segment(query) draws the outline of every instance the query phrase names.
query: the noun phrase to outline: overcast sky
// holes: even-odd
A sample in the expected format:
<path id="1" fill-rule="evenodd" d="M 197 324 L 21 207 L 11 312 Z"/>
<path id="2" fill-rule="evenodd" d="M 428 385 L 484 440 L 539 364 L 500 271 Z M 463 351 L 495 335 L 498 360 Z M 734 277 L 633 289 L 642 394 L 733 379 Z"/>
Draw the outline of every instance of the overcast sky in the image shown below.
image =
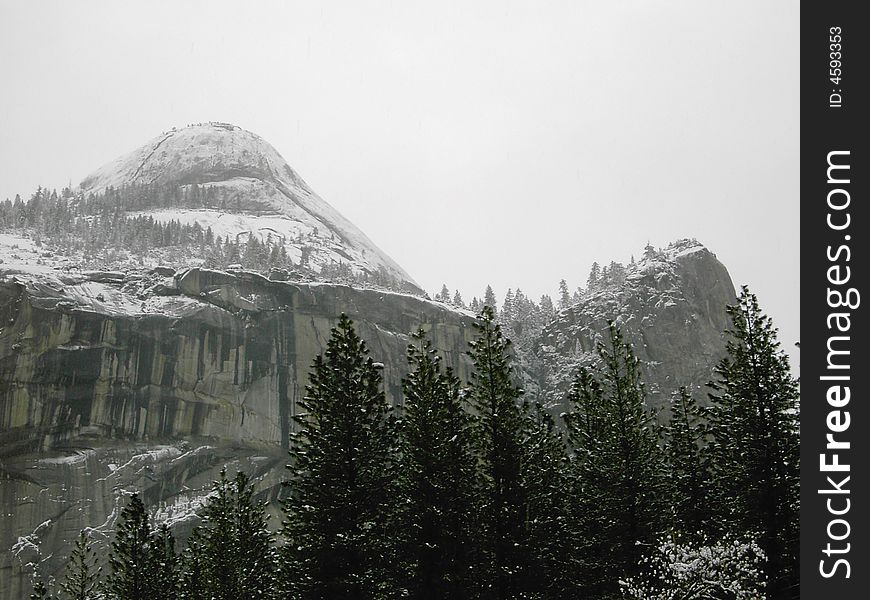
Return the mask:
<path id="1" fill-rule="evenodd" d="M 799 4 L 791 0 L 490 2 L 287 2 L 37 2 L 0 0 L 0 199 L 29 195 L 39 184 L 56 187 L 79 182 L 89 172 L 173 126 L 212 120 L 231 122 L 261 135 L 272 144 L 318 193 L 364 231 L 431 293 L 445 283 L 469 299 L 491 283 L 500 299 L 509 286 L 533 295 L 554 294 L 561 277 L 573 288 L 585 282 L 591 262 L 626 261 L 648 242 L 660 247 L 680 237 L 697 237 L 726 264 L 736 285 L 749 284 L 781 330 L 783 345 L 792 355 L 799 336 Z"/>

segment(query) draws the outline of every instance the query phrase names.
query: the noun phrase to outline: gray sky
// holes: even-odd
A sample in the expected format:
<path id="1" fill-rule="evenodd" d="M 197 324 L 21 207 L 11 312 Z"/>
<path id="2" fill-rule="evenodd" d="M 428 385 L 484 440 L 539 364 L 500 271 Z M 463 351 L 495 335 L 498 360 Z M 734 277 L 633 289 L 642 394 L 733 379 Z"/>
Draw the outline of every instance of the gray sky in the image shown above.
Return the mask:
<path id="1" fill-rule="evenodd" d="M 226 2 L 0 2 L 0 199 L 29 195 L 38 184 L 62 187 L 173 126 L 212 120 L 233 122 L 267 139 L 320 195 L 351 220 L 431 292 L 445 283 L 469 300 L 490 282 L 500 299 L 509 286 L 533 295 L 554 294 L 561 277 L 573 288 L 585 281 L 591 262 L 626 261 L 648 242 L 660 247 L 679 237 L 697 237 L 726 264 L 736 285 L 748 283 L 781 330 L 781 339 L 792 356 L 799 331 L 799 5 L 791 0 L 487 2 Z"/>

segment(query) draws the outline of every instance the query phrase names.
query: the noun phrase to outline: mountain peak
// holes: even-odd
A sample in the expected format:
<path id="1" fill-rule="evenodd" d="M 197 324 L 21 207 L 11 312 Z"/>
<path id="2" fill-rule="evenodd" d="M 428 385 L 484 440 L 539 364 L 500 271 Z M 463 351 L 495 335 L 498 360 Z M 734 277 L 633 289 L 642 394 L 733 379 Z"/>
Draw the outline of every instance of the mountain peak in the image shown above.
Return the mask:
<path id="1" fill-rule="evenodd" d="M 198 223 L 204 229 L 211 226 L 215 235 L 237 240 L 255 236 L 263 239 L 280 240 L 290 256 L 317 269 L 343 264 L 356 273 L 384 273 L 416 290 L 420 288 L 407 273 L 353 224 L 315 193 L 274 148 L 260 136 L 235 125 L 221 122 L 209 122 L 168 130 L 137 149 L 105 165 L 84 179 L 79 187 L 87 195 L 139 186 L 161 186 L 186 192 L 195 187 L 196 204 L 188 202 L 181 206 L 148 207 L 135 213 L 161 222 L 178 221 L 184 224 Z"/>

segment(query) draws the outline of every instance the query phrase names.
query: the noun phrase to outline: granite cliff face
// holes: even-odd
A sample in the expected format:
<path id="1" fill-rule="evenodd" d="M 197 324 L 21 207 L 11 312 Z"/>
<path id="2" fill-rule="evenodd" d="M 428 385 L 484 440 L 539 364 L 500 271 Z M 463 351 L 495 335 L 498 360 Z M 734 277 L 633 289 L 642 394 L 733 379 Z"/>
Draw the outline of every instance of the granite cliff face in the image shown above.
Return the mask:
<path id="1" fill-rule="evenodd" d="M 314 356 L 319 354 L 342 311 L 354 319 L 375 360 L 384 362 L 385 392 L 398 403 L 409 333 L 422 324 L 462 379 L 468 380 L 470 365 L 464 353 L 473 334 L 472 315 L 414 296 L 334 285 L 275 281 L 244 271 L 224 272 L 202 269 L 80 273 L 15 271 L 5 264 L 0 276 L 0 508 L 0 596 L 1 600 L 25 598 L 34 565 L 44 573 L 61 573 L 70 543 L 82 527 L 94 528 L 98 539 L 109 531 L 118 513 L 121 492 L 139 490 L 156 513 L 183 535 L 221 467 L 244 469 L 258 478 L 262 496 L 274 499 L 279 492 L 292 420 Z M 539 345 L 520 356 L 529 394 L 558 407 L 577 365 L 590 361 L 609 318 L 619 323 L 643 362 L 651 403 L 661 405 L 679 384 L 701 386 L 724 351 L 725 307 L 735 296 L 729 275 L 713 254 L 695 242 L 682 241 L 629 267 L 622 285 L 601 288 L 562 313 L 543 330 Z"/>
<path id="2" fill-rule="evenodd" d="M 392 402 L 400 403 L 409 334 L 422 325 L 460 378 L 469 381 L 468 343 L 474 336 L 473 315 L 414 295 L 312 282 L 280 268 L 265 276 L 230 266 L 224 271 L 202 268 L 193 259 L 165 266 L 154 255 L 127 257 L 122 270 L 81 271 L 81 258 L 48 249 L 18 228 L 0 237 L 0 600 L 18 600 L 29 596 L 31 574 L 60 575 L 78 530 L 89 527 L 106 542 L 126 493 L 139 491 L 159 522 L 169 522 L 183 537 L 221 468 L 243 469 L 255 477 L 262 497 L 277 499 L 294 416 L 314 357 L 325 349 L 330 330 L 343 312 L 354 320 L 374 359 L 383 363 L 385 393 Z M 135 185 L 197 186 L 204 190 L 202 207 L 152 207 L 140 213 L 157 221 L 194 222 L 222 237 L 256 236 L 281 241 L 290 255 L 307 247 L 311 266 L 341 261 L 362 272 L 386 272 L 416 291 L 414 281 L 362 233 L 318 197 L 267 142 L 232 125 L 214 123 L 173 130 L 95 172 L 81 183 L 84 194 Z M 593 360 L 595 345 L 611 318 L 620 324 L 643 362 L 652 404 L 662 404 L 678 385 L 701 386 L 724 351 L 725 305 L 734 301 L 734 288 L 724 266 L 698 242 L 683 240 L 626 268 L 625 277 L 588 292 L 580 302 L 561 312 L 517 357 L 528 395 L 557 408 L 578 365 Z"/>
<path id="3" fill-rule="evenodd" d="M 162 223 L 199 224 L 203 229 L 210 227 L 215 236 L 244 241 L 254 237 L 281 245 L 296 264 L 303 262 L 309 267 L 318 270 L 333 263 L 344 263 L 355 272 L 372 274 L 381 273 L 397 281 L 397 289 L 419 292 L 419 287 L 403 268 L 379 248 L 358 228 L 318 195 L 269 143 L 254 133 L 228 123 L 205 123 L 172 130 L 164 133 L 137 149 L 105 165 L 84 179 L 79 191 L 86 195 L 129 186 L 162 186 L 183 192 L 195 185 L 198 199 L 196 206 L 151 207 L 134 211 L 129 215 L 148 217 Z"/>
<path id="4" fill-rule="evenodd" d="M 724 331 L 729 325 L 724 306 L 735 303 L 735 289 L 726 268 L 713 253 L 694 240 L 678 240 L 662 251 L 650 251 L 644 258 L 626 268 L 624 279 L 588 292 L 581 301 L 564 310 L 543 330 L 540 341 L 527 355 L 530 387 L 537 388 L 550 406 L 560 406 L 578 366 L 594 362 L 596 344 L 605 339 L 609 319 L 617 324 L 641 361 L 650 407 L 657 408 L 666 407 L 671 394 L 684 385 L 699 392 L 699 398 L 704 399 L 703 387 L 710 381 L 713 368 L 724 355 L 725 342 Z"/>
<path id="5" fill-rule="evenodd" d="M 331 329 L 342 312 L 354 319 L 374 358 L 384 363 L 385 392 L 394 403 L 399 397 L 409 333 L 422 324 L 459 374 L 467 378 L 469 363 L 463 353 L 473 333 L 471 316 L 413 296 L 339 286 L 277 282 L 252 273 L 191 269 L 169 278 L 156 273 L 92 273 L 50 276 L 7 273 L 0 282 L 0 500 L 4 515 L 0 529 L 0 598 L 26 598 L 31 568 L 36 563 L 46 573 L 59 573 L 75 533 L 86 526 L 106 530 L 117 516 L 119 491 L 142 490 L 151 507 L 159 505 L 162 517 L 182 524 L 208 491 L 209 484 L 227 461 L 256 474 L 264 494 L 275 497 L 283 474 L 291 422 L 313 358 L 324 349 Z"/>

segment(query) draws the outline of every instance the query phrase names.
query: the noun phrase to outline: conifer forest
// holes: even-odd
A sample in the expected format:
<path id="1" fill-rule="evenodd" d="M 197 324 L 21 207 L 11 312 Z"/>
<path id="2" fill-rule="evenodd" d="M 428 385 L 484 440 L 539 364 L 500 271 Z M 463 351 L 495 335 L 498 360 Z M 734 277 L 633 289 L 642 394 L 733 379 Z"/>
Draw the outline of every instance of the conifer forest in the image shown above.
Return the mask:
<path id="1" fill-rule="evenodd" d="M 474 369 L 469 381 L 461 380 L 444 362 L 440 351 L 422 328 L 411 337 L 400 403 L 389 405 L 383 392 L 382 365 L 358 334 L 353 321 L 342 314 L 322 354 L 311 365 L 305 397 L 295 418 L 282 494 L 263 499 L 249 473 L 223 471 L 197 513 L 198 522 L 184 539 L 176 538 L 136 493 L 125 496 L 107 548 L 97 543 L 89 530 L 82 530 L 60 579 L 35 578 L 31 598 L 140 600 L 377 599 L 762 598 L 792 598 L 798 595 L 798 388 L 772 323 L 746 287 L 728 308 L 727 356 L 719 362 L 705 397 L 683 386 L 665 409 L 654 412 L 647 406 L 645 386 L 634 349 L 614 322 L 594 349 L 598 359 L 575 372 L 562 414 L 554 414 L 519 386 L 514 364 L 517 355 L 495 306 L 484 303 L 476 319 L 474 340 L 466 350 Z M 280 517 L 268 516 L 268 503 L 280 506 Z"/>

